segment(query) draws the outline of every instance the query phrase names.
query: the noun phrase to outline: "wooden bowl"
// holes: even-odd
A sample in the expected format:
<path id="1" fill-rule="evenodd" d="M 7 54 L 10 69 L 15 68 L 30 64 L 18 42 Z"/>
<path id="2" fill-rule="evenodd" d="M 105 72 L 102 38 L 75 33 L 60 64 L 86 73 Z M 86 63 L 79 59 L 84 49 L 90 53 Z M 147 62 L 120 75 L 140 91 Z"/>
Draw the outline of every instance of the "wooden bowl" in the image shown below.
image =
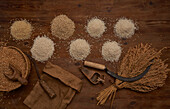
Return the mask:
<path id="1" fill-rule="evenodd" d="M 4 65 L 3 67 L 9 69 L 8 65 L 10 64 L 8 63 L 12 63 L 11 62 L 15 64 L 20 68 L 22 75 L 23 78 L 27 78 L 30 72 L 31 66 L 29 58 L 18 48 L 13 46 L 10 46 L 6 47 L 1 47 L 2 52 L 1 50 L 0 52 L 1 53 L 0 55 L 2 59 L 0 61 L 0 65 Z M 21 85 L 18 81 L 14 82 L 10 80 L 3 75 L 4 72 L 2 71 L 0 71 L 0 91 L 11 91 L 20 87 Z M 9 72 L 5 70 L 8 73 L 13 72 L 9 70 Z M 5 58 L 2 57 L 5 56 Z M 7 58 L 7 60 L 4 59 Z M 0 66 L 2 68 L 3 70 L 2 66 Z"/>

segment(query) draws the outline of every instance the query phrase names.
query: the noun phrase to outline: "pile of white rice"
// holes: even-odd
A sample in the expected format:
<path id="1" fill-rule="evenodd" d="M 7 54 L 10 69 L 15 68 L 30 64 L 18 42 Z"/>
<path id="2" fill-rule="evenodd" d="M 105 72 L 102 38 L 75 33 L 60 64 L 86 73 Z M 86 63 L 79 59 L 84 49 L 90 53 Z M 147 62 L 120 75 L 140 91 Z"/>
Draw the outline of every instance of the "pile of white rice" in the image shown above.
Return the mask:
<path id="1" fill-rule="evenodd" d="M 90 53 L 90 46 L 86 40 L 82 39 L 79 39 L 72 41 L 70 45 L 69 52 L 72 58 L 76 59 L 77 60 L 84 60 Z"/>
<path id="2" fill-rule="evenodd" d="M 108 41 L 104 43 L 102 47 L 102 55 L 103 57 L 106 61 L 115 62 L 113 61 L 117 62 L 118 61 L 120 56 L 121 56 L 121 52 L 122 50 L 118 43 L 114 41 Z"/>
<path id="3" fill-rule="evenodd" d="M 104 21 L 101 20 L 97 18 L 92 18 L 88 23 L 87 28 L 86 26 L 87 31 L 91 37 L 96 38 L 98 38 L 102 36 L 106 29 L 106 27 Z"/>
<path id="4" fill-rule="evenodd" d="M 43 37 L 38 36 L 34 41 L 34 43 L 30 51 L 31 51 L 32 55 L 32 57 L 36 60 L 41 62 L 46 61 L 52 56 L 55 49 L 54 48 L 54 43 L 50 38 L 46 37 L 46 35 L 42 36 Z"/>
<path id="5" fill-rule="evenodd" d="M 135 32 L 135 30 L 137 30 L 137 28 L 135 26 L 134 22 L 132 20 L 125 18 L 120 18 L 117 22 L 114 27 L 114 31 L 117 37 L 118 36 L 120 38 L 129 38 L 133 36 Z"/>

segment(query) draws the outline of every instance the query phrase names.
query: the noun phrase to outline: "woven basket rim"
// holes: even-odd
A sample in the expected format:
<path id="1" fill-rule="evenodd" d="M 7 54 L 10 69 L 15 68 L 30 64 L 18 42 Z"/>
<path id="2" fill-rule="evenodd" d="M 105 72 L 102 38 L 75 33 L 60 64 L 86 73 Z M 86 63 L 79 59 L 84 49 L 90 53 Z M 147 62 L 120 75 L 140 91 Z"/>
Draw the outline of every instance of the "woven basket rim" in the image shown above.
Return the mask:
<path id="1" fill-rule="evenodd" d="M 14 49 L 23 56 L 23 60 L 24 59 L 26 63 L 26 67 L 25 74 L 23 77 L 24 78 L 26 78 L 26 80 L 29 75 L 31 67 L 30 61 L 28 57 L 22 52 L 23 51 L 18 48 L 14 46 L 5 46 L 8 48 Z M 0 87 L 0 91 L 8 91 L 8 92 L 16 89 L 22 86 L 20 85 L 22 84 L 19 84 L 15 86 L 16 87 L 5 89 L 1 89 Z"/>

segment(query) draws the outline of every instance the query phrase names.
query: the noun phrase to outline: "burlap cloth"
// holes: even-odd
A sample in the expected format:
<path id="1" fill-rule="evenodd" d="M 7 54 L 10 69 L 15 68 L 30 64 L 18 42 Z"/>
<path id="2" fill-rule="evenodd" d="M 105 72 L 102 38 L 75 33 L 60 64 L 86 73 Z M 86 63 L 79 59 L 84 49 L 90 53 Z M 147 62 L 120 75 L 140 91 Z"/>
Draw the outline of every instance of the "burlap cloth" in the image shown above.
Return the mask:
<path id="1" fill-rule="evenodd" d="M 82 85 L 82 81 L 78 78 L 69 72 L 56 65 L 51 64 L 53 63 L 48 62 L 45 67 L 43 71 L 46 72 L 40 78 L 47 82 L 48 86 L 54 90 L 56 94 L 56 97 L 52 99 L 46 94 L 40 85 L 38 81 L 35 86 L 28 96 L 26 98 L 24 101 L 24 104 L 28 106 L 29 108 L 34 109 L 65 109 L 67 106 L 69 104 L 76 93 L 76 91 L 80 92 Z"/>

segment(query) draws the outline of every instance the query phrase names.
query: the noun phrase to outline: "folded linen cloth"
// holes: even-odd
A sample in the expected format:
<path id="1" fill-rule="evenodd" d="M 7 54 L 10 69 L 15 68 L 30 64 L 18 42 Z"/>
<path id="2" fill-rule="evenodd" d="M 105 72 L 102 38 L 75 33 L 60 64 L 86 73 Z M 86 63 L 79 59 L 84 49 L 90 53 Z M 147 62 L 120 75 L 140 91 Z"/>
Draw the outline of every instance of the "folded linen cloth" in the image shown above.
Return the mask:
<path id="1" fill-rule="evenodd" d="M 37 82 L 33 89 L 24 101 L 24 104 L 28 106 L 29 108 L 34 109 L 65 109 L 67 106 L 69 104 L 76 93 L 76 91 L 80 92 L 82 85 L 82 81 L 78 78 L 69 72 L 65 70 L 60 67 L 49 62 L 48 62 L 44 68 L 43 70 L 44 74 L 40 78 L 47 82 L 48 86 L 54 90 L 56 94 L 56 97 L 52 99 L 50 98 L 42 88 L 39 83 L 40 82 Z"/>

